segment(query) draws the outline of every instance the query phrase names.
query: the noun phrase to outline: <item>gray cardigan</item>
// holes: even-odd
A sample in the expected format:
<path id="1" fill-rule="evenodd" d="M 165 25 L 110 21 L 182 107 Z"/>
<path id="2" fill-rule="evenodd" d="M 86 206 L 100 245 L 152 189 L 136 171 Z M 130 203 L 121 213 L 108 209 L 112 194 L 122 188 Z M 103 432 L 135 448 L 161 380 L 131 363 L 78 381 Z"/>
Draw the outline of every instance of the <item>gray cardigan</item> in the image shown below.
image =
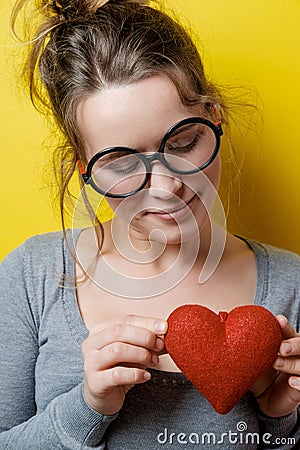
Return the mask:
<path id="1" fill-rule="evenodd" d="M 88 334 L 79 312 L 74 287 L 63 283 L 61 274 L 74 275 L 74 263 L 59 232 L 33 237 L 9 254 L 1 264 L 0 273 L 0 300 L 1 304 L 0 325 L 1 340 L 0 345 L 0 449 L 23 450 L 98 449 L 129 450 L 173 449 L 190 448 L 244 449 L 271 448 L 269 443 L 277 443 L 280 449 L 300 448 L 300 409 L 289 415 L 278 419 L 263 418 L 257 414 L 255 400 L 248 392 L 228 415 L 218 415 L 183 374 L 150 369 L 152 377 L 149 382 L 135 386 L 127 395 L 123 407 L 119 413 L 113 416 L 103 416 L 90 408 L 85 402 L 82 391 L 83 369 L 81 344 Z M 300 258 L 295 254 L 253 241 L 247 241 L 256 254 L 258 280 L 254 303 L 266 307 L 275 314 L 285 314 L 299 332 L 300 290 Z"/>

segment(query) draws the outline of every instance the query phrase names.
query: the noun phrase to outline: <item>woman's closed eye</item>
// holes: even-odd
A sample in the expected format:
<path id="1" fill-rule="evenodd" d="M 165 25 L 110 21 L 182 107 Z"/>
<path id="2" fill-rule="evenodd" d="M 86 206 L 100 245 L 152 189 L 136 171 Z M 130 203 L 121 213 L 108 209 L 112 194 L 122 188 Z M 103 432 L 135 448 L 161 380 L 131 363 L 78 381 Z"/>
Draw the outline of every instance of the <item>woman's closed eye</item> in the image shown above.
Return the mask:
<path id="1" fill-rule="evenodd" d="M 168 142 L 167 144 L 167 148 L 168 152 L 172 152 L 174 155 L 183 154 L 187 153 L 195 149 L 195 148 L 198 144 L 201 137 L 197 134 L 189 138 L 177 140 L 176 142 Z"/>
<path id="2" fill-rule="evenodd" d="M 127 158 L 120 158 L 120 160 L 116 160 L 113 162 L 107 165 L 105 168 L 110 170 L 118 174 L 128 174 L 133 172 L 137 169 L 140 164 L 140 161 L 136 158 L 129 157 Z"/>

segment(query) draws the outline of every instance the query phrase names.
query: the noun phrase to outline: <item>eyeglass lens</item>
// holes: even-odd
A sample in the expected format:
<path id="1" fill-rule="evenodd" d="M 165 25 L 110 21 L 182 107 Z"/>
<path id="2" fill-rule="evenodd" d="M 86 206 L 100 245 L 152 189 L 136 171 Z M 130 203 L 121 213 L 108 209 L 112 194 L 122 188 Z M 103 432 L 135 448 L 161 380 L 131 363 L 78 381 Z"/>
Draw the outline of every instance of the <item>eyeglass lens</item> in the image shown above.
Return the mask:
<path id="1" fill-rule="evenodd" d="M 177 128 L 169 136 L 164 145 L 162 163 L 172 172 L 189 173 L 199 168 L 209 161 L 215 151 L 217 143 L 215 132 L 208 125 L 201 123 L 188 123 Z M 147 167 L 147 156 L 150 153 L 132 153 L 128 150 L 119 148 L 111 151 L 99 157 L 93 165 L 91 172 L 91 176 L 93 183 L 102 192 L 113 195 L 124 195 L 137 190 L 143 185 L 149 171 Z"/>

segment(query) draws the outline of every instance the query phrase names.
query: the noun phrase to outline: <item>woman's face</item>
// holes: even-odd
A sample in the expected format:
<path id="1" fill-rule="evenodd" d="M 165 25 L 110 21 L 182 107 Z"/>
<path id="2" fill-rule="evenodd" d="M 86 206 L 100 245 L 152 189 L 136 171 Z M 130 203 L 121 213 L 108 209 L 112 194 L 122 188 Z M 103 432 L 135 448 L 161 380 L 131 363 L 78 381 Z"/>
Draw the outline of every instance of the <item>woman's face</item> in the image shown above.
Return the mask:
<path id="1" fill-rule="evenodd" d="M 198 106 L 187 107 L 182 104 L 175 86 L 166 76 L 156 76 L 129 85 L 109 88 L 82 101 L 78 109 L 78 122 L 85 141 L 86 155 L 88 161 L 98 152 L 109 147 L 119 146 L 127 147 L 150 154 L 158 150 L 160 143 L 165 134 L 172 125 L 186 118 L 197 116 L 204 117 L 204 111 Z M 114 212 L 130 224 L 130 229 L 135 237 L 143 240 L 148 239 L 150 234 L 157 230 L 163 230 L 164 238 L 168 243 L 178 243 L 195 233 L 195 226 L 199 232 L 207 219 L 207 212 L 210 208 L 218 188 L 220 177 L 220 159 L 219 154 L 214 160 L 204 171 L 191 175 L 178 175 L 173 173 L 158 160 L 153 161 L 151 167 L 151 173 L 148 184 L 139 192 L 125 199 L 115 198 L 106 198 Z"/>

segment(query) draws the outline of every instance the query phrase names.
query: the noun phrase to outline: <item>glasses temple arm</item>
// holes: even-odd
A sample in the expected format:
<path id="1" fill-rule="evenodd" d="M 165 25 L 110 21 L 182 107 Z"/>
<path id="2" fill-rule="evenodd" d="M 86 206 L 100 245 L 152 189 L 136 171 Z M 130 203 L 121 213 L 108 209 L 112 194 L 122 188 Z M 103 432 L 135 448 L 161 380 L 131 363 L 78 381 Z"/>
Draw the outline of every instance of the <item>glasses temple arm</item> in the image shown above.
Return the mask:
<path id="1" fill-rule="evenodd" d="M 86 173 L 86 171 L 85 171 L 81 162 L 78 158 L 76 163 L 80 172 L 81 175 L 85 183 L 87 183 L 88 179 L 88 175 Z"/>

